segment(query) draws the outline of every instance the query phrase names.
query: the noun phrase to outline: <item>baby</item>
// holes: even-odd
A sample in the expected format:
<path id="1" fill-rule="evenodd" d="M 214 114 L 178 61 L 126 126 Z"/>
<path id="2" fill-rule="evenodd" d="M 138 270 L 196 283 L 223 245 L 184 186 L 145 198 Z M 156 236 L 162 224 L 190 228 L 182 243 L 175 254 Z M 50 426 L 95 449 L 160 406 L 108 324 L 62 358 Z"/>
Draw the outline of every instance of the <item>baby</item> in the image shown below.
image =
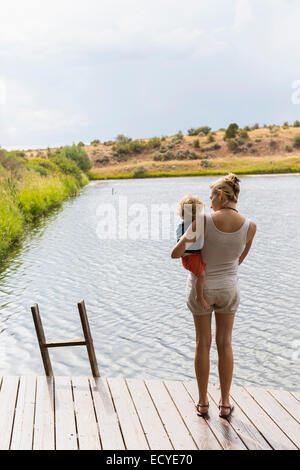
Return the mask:
<path id="1" fill-rule="evenodd" d="M 203 308 L 206 310 L 210 308 L 204 298 L 203 291 L 206 278 L 205 271 L 206 263 L 203 262 L 201 255 L 201 248 L 203 247 L 204 239 L 204 235 L 202 235 L 193 243 L 187 248 L 182 257 L 182 263 L 185 268 L 186 269 L 191 272 L 197 277 L 196 284 L 196 301 L 200 302 Z M 179 241 L 182 236 L 187 230 L 191 223 L 195 220 L 196 216 L 201 212 L 205 204 L 196 196 L 187 195 L 179 201 L 178 205 L 177 214 L 184 220 L 179 223 L 176 230 L 177 242 Z"/>

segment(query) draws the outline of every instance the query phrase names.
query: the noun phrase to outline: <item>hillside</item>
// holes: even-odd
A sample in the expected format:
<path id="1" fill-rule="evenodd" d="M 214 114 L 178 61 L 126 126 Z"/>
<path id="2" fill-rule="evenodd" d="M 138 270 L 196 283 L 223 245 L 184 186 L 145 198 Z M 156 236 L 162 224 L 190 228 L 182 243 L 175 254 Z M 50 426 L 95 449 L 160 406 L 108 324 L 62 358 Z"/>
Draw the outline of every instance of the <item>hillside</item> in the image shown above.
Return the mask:
<path id="1" fill-rule="evenodd" d="M 184 135 L 180 132 L 172 136 L 159 138 L 132 140 L 124 136 L 120 135 L 117 140 L 101 143 L 97 140 L 89 145 L 80 144 L 88 153 L 92 161 L 91 178 L 99 178 L 125 176 L 155 176 L 160 173 L 174 175 L 189 172 L 199 172 L 210 173 L 232 171 L 239 173 L 300 171 L 300 126 L 270 126 L 239 129 L 234 138 L 224 140 L 225 129 L 213 132 L 208 132 L 208 128 L 203 128 L 205 132 L 200 131 L 198 135 Z M 27 158 L 46 157 L 57 149 L 41 149 L 39 150 L 29 150 L 25 152 Z"/>

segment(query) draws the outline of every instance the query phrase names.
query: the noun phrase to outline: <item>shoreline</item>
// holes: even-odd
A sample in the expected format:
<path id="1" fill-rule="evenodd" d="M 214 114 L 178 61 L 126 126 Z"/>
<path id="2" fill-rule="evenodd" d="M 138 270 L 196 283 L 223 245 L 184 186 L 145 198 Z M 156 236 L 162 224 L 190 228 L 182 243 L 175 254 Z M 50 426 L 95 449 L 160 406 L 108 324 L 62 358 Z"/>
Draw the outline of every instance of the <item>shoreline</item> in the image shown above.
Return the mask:
<path id="1" fill-rule="evenodd" d="M 88 175 L 90 181 L 105 180 L 133 179 L 157 178 L 174 177 L 174 178 L 179 177 L 214 176 L 222 176 L 228 174 L 228 171 L 209 171 L 205 172 L 199 171 L 193 172 L 177 172 L 179 173 L 172 172 L 148 173 L 141 175 L 126 174 L 108 175 L 102 176 L 96 174 L 90 171 Z M 296 175 L 300 175 L 300 169 L 294 170 L 291 169 L 287 171 L 256 171 L 250 172 L 236 171 L 232 170 L 233 173 L 240 176 L 250 176 L 254 177 L 271 176 L 281 176 Z"/>

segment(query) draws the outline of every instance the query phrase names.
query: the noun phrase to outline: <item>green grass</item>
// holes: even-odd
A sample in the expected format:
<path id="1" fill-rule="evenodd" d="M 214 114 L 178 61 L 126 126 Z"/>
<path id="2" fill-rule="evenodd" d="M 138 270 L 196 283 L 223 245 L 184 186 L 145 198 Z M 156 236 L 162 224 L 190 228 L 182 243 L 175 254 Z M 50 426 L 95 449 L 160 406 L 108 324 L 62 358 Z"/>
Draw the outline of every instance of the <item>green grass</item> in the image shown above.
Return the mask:
<path id="1" fill-rule="evenodd" d="M 0 166 L 0 258 L 4 256 L 14 242 L 18 241 L 26 230 L 26 226 L 48 212 L 52 209 L 61 205 L 68 197 L 77 195 L 81 187 L 88 184 L 89 180 L 86 174 L 77 169 L 80 173 L 79 177 L 63 173 L 55 166 L 52 171 L 48 170 L 46 175 L 39 174 L 40 166 L 38 161 L 36 165 L 32 161 L 29 168 L 20 167 L 16 167 L 16 175 L 12 174 L 10 170 Z"/>
<path id="2" fill-rule="evenodd" d="M 7 187 L 1 186 L 0 191 L 0 255 L 6 251 L 14 241 L 18 239 L 21 235 L 23 231 L 24 218 L 20 210 L 10 192 L 10 191 L 5 188 Z"/>
<path id="3" fill-rule="evenodd" d="M 200 176 L 211 176 L 226 175 L 229 171 L 240 175 L 263 174 L 271 174 L 294 173 L 300 173 L 300 164 L 286 165 L 275 165 L 277 164 L 261 165 L 258 164 L 252 167 L 243 169 L 239 168 L 230 167 L 230 169 L 206 170 L 193 171 L 175 172 L 148 172 L 138 176 L 131 173 L 123 174 L 114 174 L 102 176 L 91 172 L 89 172 L 89 178 L 92 180 L 119 179 L 153 178 L 164 177 Z"/>

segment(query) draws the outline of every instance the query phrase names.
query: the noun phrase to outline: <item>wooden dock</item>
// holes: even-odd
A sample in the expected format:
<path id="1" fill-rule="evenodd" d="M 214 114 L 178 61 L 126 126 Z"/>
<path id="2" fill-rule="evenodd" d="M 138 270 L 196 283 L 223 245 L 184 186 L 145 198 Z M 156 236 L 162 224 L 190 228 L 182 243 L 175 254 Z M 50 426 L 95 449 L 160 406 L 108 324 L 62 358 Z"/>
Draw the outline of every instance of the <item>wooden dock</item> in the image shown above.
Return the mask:
<path id="1" fill-rule="evenodd" d="M 198 401 L 196 381 L 187 382 L 115 378 L 67 377 L 4 376 L 0 380 L 0 449 L 51 450 L 57 449 L 128 450 L 218 450 L 226 449 L 235 450 L 296 450 L 300 448 L 300 392 L 293 393 L 280 390 L 265 390 L 253 387 L 245 388 L 232 386 L 232 401 L 235 406 L 232 416 L 227 420 L 218 417 L 219 389 L 215 386 L 210 386 L 209 391 L 210 406 L 208 418 L 198 417 L 194 405 Z"/>

